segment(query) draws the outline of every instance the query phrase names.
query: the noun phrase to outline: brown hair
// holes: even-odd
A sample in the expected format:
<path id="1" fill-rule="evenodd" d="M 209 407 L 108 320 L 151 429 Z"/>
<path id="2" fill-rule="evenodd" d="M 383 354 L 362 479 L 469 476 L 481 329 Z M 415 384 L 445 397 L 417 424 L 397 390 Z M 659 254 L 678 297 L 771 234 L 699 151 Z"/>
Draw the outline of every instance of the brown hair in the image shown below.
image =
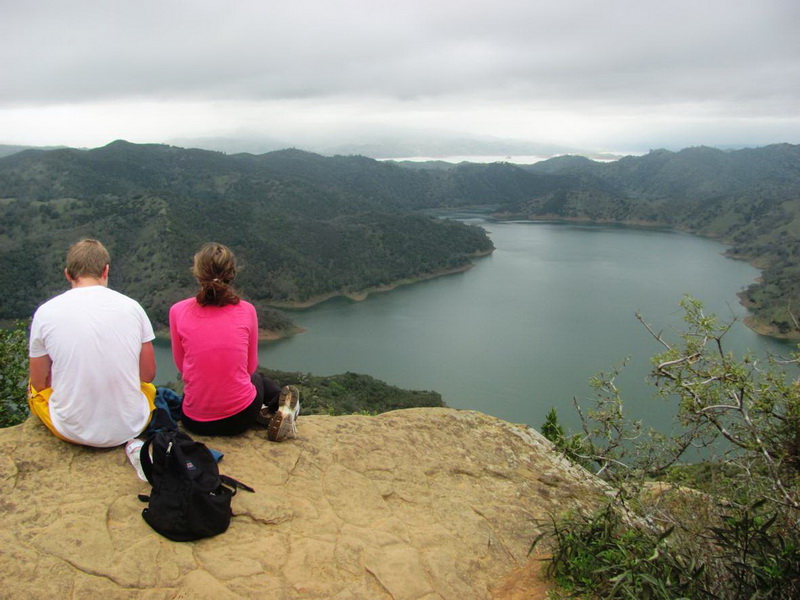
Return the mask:
<path id="1" fill-rule="evenodd" d="M 93 277 L 98 278 L 102 277 L 105 267 L 110 263 L 110 257 L 108 252 L 101 242 L 93 239 L 82 239 L 71 246 L 68 251 L 66 258 L 66 269 L 67 273 L 71 279 L 75 280 L 80 277 Z"/>
<path id="2" fill-rule="evenodd" d="M 235 257 L 232 251 L 224 245 L 212 242 L 204 244 L 194 257 L 192 272 L 201 286 L 196 296 L 197 302 L 202 306 L 224 306 L 230 304 L 236 304 L 241 300 L 231 285 L 236 275 L 237 269 Z"/>

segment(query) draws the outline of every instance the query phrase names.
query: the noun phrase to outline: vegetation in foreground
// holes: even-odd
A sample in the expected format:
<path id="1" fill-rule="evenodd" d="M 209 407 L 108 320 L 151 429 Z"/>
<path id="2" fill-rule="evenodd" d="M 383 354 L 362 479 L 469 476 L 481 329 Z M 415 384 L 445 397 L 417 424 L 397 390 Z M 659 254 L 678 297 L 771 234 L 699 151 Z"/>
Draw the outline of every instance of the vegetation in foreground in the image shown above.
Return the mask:
<path id="1" fill-rule="evenodd" d="M 626 418 L 614 378 L 618 371 L 598 376 L 593 382 L 596 392 L 596 406 L 588 412 L 580 409 L 583 433 L 566 434 L 552 411 L 541 431 L 568 456 L 607 481 L 614 493 L 594 514 L 574 513 L 555 517 L 531 546 L 546 545 L 552 553 L 547 568 L 565 594 L 585 597 L 645 599 L 710 598 L 730 600 L 764 598 L 787 600 L 800 597 L 800 385 L 786 373 L 798 364 L 798 354 L 785 361 L 771 356 L 763 362 L 750 355 L 738 358 L 724 350 L 724 337 L 730 325 L 719 325 L 714 317 L 703 314 L 701 302 L 686 297 L 682 303 L 686 328 L 675 343 L 647 327 L 665 350 L 653 358 L 652 378 L 659 397 L 676 405 L 676 434 L 666 435 L 644 430 L 641 425 Z M 703 461 L 693 465 L 680 465 L 687 457 Z"/>
<path id="2" fill-rule="evenodd" d="M 0 328 L 0 428 L 18 424 L 27 418 L 29 411 L 27 401 L 28 362 L 28 336 L 29 322 L 16 322 L 13 328 Z"/>

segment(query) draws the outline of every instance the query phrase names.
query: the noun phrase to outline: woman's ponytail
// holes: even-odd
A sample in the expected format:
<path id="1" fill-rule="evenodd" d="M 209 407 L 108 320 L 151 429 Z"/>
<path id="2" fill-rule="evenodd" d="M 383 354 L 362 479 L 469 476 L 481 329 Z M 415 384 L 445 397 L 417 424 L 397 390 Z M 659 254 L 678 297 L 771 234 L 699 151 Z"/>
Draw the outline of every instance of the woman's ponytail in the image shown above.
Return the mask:
<path id="1" fill-rule="evenodd" d="M 234 255 L 231 250 L 222 244 L 214 243 L 207 243 L 195 254 L 192 272 L 200 285 L 200 289 L 196 296 L 197 302 L 202 306 L 224 306 L 230 304 L 236 304 L 241 300 L 231 284 L 236 276 L 237 267 Z"/>

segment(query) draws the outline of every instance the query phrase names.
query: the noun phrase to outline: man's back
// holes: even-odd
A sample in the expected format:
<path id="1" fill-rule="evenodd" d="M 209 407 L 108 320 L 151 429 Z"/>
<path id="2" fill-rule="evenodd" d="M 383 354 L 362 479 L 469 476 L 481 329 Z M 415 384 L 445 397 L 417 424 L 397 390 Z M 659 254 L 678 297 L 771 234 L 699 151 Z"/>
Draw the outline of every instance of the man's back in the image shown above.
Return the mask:
<path id="1" fill-rule="evenodd" d="M 32 324 L 30 353 L 31 357 L 48 355 L 52 361 L 51 376 L 50 416 L 56 429 L 68 439 L 77 443 L 103 447 L 116 446 L 139 434 L 149 419 L 149 408 L 139 380 L 139 361 L 142 344 L 153 339 L 152 327 L 144 311 L 137 302 L 102 285 L 76 287 L 48 301 L 37 310 Z"/>

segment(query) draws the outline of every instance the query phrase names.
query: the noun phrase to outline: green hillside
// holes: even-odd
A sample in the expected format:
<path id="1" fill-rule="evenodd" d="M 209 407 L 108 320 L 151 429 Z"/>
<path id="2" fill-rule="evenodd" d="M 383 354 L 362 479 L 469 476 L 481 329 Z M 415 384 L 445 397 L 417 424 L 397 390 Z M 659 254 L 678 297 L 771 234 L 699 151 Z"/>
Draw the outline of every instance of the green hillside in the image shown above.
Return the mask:
<path id="1" fill-rule="evenodd" d="M 192 292 L 193 282 L 188 270 L 193 252 L 205 241 L 215 240 L 232 246 L 245 266 L 237 283 L 246 297 L 256 303 L 271 328 L 291 328 L 290 321 L 268 307 L 304 303 L 335 293 L 351 293 L 466 266 L 472 257 L 493 249 L 483 229 L 427 217 L 420 210 L 490 205 L 498 218 L 562 219 L 643 224 L 678 228 L 726 241 L 731 256 L 747 259 L 764 269 L 763 281 L 751 286 L 743 297 L 754 312 L 759 330 L 774 335 L 799 335 L 794 316 L 800 315 L 800 220 L 800 146 L 783 144 L 731 152 L 702 147 L 674 152 L 659 150 L 608 164 L 568 155 L 524 167 L 502 163 L 452 166 L 381 162 L 358 156 L 327 157 L 292 149 L 254 156 L 119 141 L 94 150 L 27 150 L 0 159 L 0 285 L 4 291 L 0 319 L 28 316 L 38 303 L 65 287 L 60 272 L 65 247 L 81 236 L 94 236 L 106 242 L 112 254 L 112 286 L 141 300 L 156 324 L 164 326 L 168 305 Z"/>
<path id="2" fill-rule="evenodd" d="M 117 142 L 95 150 L 25 151 L 0 160 L 0 288 L 4 289 L 0 318 L 28 317 L 39 303 L 65 287 L 62 262 L 67 245 L 83 236 L 97 237 L 106 243 L 112 255 L 111 280 L 113 287 L 140 300 L 157 326 L 165 326 L 168 307 L 175 301 L 194 292 L 194 283 L 189 271 L 192 255 L 204 241 L 215 240 L 232 246 L 244 266 L 236 283 L 245 296 L 259 307 L 266 325 L 273 329 L 290 328 L 292 323 L 267 308 L 271 304 L 299 303 L 335 292 L 349 293 L 467 265 L 471 257 L 492 251 L 492 244 L 482 229 L 413 213 L 406 209 L 432 205 L 429 200 L 421 201 L 412 172 L 366 159 L 330 159 L 293 150 L 260 156 L 244 155 L 228 156 L 213 152 Z"/>
<path id="3" fill-rule="evenodd" d="M 763 280 L 750 286 L 742 298 L 754 312 L 758 330 L 773 335 L 797 337 L 800 332 L 795 318 L 800 318 L 800 167 L 800 145 L 779 144 L 762 148 L 726 152 L 706 147 L 689 148 L 676 153 L 659 149 L 641 157 L 627 157 L 614 163 L 602 164 L 575 157 L 562 157 L 527 167 L 532 172 L 571 179 L 571 184 L 553 193 L 536 195 L 522 202 L 505 203 L 499 211 L 534 218 L 542 217 L 653 224 L 681 229 L 718 238 L 728 244 L 727 255 L 749 260 L 763 269 Z"/>

